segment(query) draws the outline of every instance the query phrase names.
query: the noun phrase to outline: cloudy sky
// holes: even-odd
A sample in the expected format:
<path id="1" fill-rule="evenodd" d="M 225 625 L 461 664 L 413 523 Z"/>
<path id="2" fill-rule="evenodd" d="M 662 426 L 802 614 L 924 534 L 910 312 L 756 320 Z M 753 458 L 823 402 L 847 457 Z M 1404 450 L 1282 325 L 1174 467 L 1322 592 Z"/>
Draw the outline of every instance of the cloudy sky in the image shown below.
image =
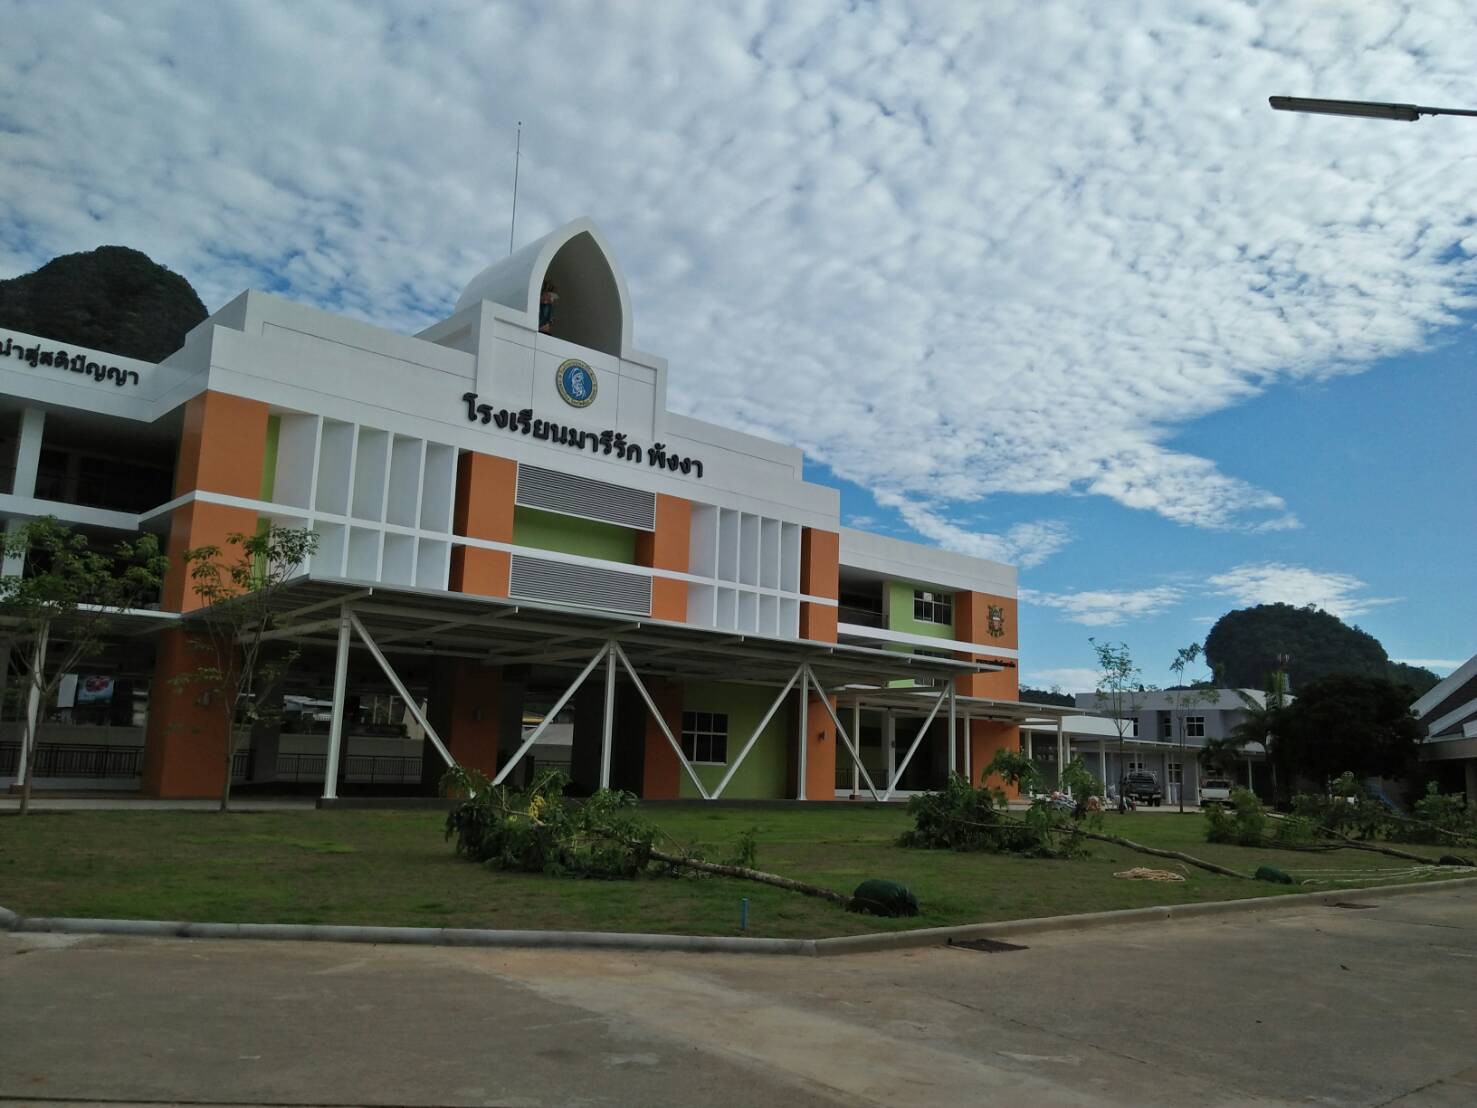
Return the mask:
<path id="1" fill-rule="evenodd" d="M 672 404 L 692 414 L 804 445 L 817 478 L 842 483 L 848 520 L 1022 566 L 1024 676 L 1082 688 L 1093 635 L 1127 642 L 1151 679 L 1228 608 L 1272 600 L 1317 604 L 1376 633 L 1394 656 L 1449 669 L 1477 649 L 1473 475 L 1477 121 L 1439 118 L 1404 124 L 1271 113 L 1273 92 L 1476 106 L 1477 9 L 1463 2 L 1386 2 L 902 3 L 600 3 L 96 2 L 0 0 L 0 277 L 28 271 L 56 254 L 122 242 L 187 275 L 212 309 L 246 287 L 262 288 L 409 332 L 447 314 L 467 279 L 507 250 L 515 123 L 524 123 L 517 241 L 586 214 L 606 232 L 631 285 L 638 345 L 670 358 Z"/>

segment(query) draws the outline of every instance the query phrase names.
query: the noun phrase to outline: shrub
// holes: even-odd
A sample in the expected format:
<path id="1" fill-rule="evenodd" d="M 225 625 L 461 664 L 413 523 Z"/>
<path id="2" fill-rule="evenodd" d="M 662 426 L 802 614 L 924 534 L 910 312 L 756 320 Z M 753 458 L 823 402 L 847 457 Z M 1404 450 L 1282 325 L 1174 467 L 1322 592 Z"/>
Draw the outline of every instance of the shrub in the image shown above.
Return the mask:
<path id="1" fill-rule="evenodd" d="M 1385 802 L 1373 794 L 1351 773 L 1346 772 L 1330 783 L 1329 794 L 1300 794 L 1293 800 L 1293 813 L 1311 825 L 1366 840 L 1384 837 L 1394 829 L 1395 823 Z"/>
<path id="2" fill-rule="evenodd" d="M 1440 844 L 1453 842 L 1453 836 L 1477 839 L 1477 809 L 1473 808 L 1462 794 L 1440 794 L 1435 781 L 1427 782 L 1425 795 L 1414 804 L 1414 821 L 1399 821 L 1391 833 L 1391 837 L 1403 842 Z"/>
<path id="3" fill-rule="evenodd" d="M 463 798 L 448 814 L 444 837 L 456 839 L 456 853 L 501 869 L 594 877 L 633 878 L 648 866 L 655 828 L 636 814 L 636 797 L 628 792 L 600 790 L 580 804 L 569 804 L 563 794 L 569 778 L 557 771 L 542 771 L 525 792 L 492 786 L 485 773 L 454 766 L 443 779 L 448 791 Z"/>
<path id="4" fill-rule="evenodd" d="M 726 860 L 726 864 L 749 869 L 755 868 L 757 863 L 757 827 L 751 827 L 739 833 L 734 844 L 734 851 Z"/>
<path id="5" fill-rule="evenodd" d="M 1268 816 L 1262 803 L 1250 790 L 1239 787 L 1231 791 L 1229 808 L 1218 806 L 1203 809 L 1207 820 L 1206 841 L 1251 846 L 1263 845 L 1267 835 Z"/>

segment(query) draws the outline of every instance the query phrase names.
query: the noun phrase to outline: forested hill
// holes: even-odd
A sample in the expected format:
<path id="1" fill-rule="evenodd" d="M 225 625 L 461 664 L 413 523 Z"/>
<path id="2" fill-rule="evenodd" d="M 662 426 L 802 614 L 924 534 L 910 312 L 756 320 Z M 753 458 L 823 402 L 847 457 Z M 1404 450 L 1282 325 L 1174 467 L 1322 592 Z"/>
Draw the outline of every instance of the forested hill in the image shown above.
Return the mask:
<path id="1" fill-rule="evenodd" d="M 181 346 L 188 331 L 208 316 L 204 305 L 188 281 L 135 249 L 119 246 L 102 246 L 93 251 L 59 256 L 31 273 L 0 282 L 0 326 L 53 340 L 153 362 L 162 360 Z"/>
<path id="2" fill-rule="evenodd" d="M 1391 661 L 1381 643 L 1371 635 L 1320 609 L 1277 603 L 1230 611 L 1216 623 L 1205 640 L 1205 656 L 1221 685 L 1261 689 L 1282 654 L 1289 658 L 1286 668 L 1293 693 L 1312 680 L 1329 675 L 1359 675 L 1386 678 L 1409 686 L 1419 696 L 1440 681 L 1431 670 Z"/>

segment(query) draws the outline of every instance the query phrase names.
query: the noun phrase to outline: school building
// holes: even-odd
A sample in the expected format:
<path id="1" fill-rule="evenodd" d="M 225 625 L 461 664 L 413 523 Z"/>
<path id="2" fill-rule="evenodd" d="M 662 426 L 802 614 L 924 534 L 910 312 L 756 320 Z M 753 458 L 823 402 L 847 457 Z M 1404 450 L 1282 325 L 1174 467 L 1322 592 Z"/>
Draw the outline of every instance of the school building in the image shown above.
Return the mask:
<path id="1" fill-rule="evenodd" d="M 999 747 L 1018 748 L 1020 723 L 1073 710 L 1019 704 L 1015 568 L 841 526 L 838 490 L 805 480 L 800 450 L 667 410 L 668 362 L 636 347 L 626 281 L 600 231 L 583 218 L 537 240 L 474 277 L 448 318 L 412 336 L 248 290 L 190 332 L 180 350 L 156 365 L 0 328 L 0 458 L 13 459 L 0 506 L 8 530 L 53 515 L 102 543 L 147 530 L 159 534 L 172 562 L 157 603 L 118 619 L 108 646 L 47 705 L 10 691 L 0 732 L 0 783 L 18 774 L 20 717 L 32 711 L 43 719 L 37 787 L 132 788 L 153 797 L 218 796 L 228 740 L 220 712 L 173 679 L 197 665 L 188 643 L 203 616 L 179 555 L 269 523 L 317 531 L 318 549 L 278 599 L 282 622 L 270 645 L 299 651 L 281 688 L 282 718 L 240 740 L 234 770 L 241 788 L 320 787 L 326 801 L 357 790 L 430 791 L 451 759 L 518 782 L 538 763 L 565 763 L 578 788 L 623 787 L 649 798 L 871 799 L 940 786 L 950 768 L 976 779 Z M 28 645 L 11 638 L 12 665 Z"/>

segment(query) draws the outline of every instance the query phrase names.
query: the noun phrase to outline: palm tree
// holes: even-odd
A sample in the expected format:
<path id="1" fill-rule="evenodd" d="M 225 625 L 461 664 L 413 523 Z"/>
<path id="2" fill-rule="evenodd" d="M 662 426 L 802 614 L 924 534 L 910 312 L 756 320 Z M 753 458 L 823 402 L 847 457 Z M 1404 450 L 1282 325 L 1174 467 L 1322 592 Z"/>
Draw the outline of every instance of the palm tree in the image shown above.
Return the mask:
<path id="1" fill-rule="evenodd" d="M 1277 740 L 1287 702 L 1287 684 L 1285 668 L 1280 668 L 1268 674 L 1265 698 L 1259 699 L 1242 689 L 1234 690 L 1242 702 L 1246 718 L 1232 729 L 1226 737 L 1207 743 L 1207 754 L 1213 761 L 1224 755 L 1235 756 L 1242 753 L 1250 743 L 1260 743 L 1264 748 L 1271 774 L 1274 802 L 1280 799 Z M 1285 667 L 1285 660 L 1279 657 L 1278 662 Z"/>

